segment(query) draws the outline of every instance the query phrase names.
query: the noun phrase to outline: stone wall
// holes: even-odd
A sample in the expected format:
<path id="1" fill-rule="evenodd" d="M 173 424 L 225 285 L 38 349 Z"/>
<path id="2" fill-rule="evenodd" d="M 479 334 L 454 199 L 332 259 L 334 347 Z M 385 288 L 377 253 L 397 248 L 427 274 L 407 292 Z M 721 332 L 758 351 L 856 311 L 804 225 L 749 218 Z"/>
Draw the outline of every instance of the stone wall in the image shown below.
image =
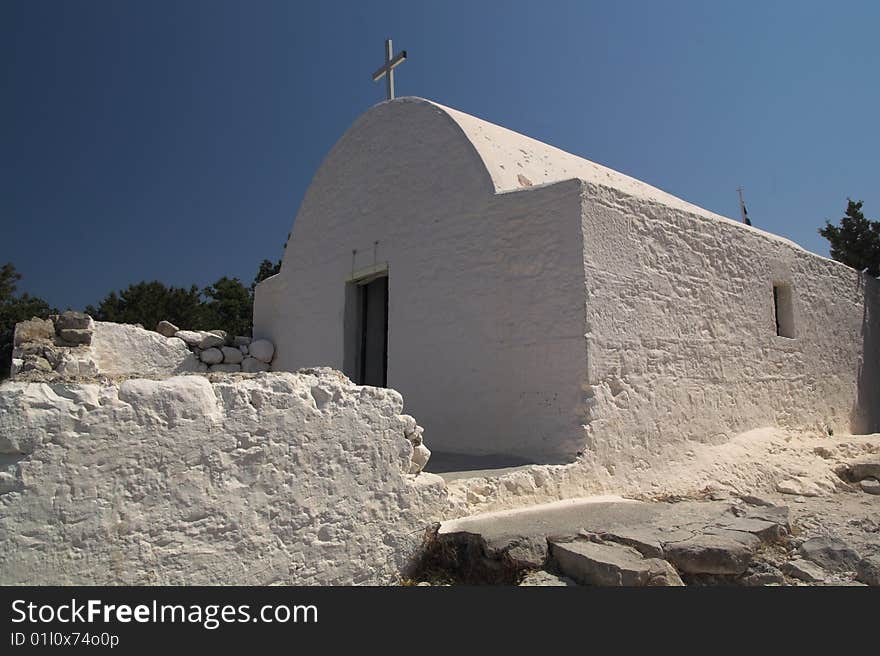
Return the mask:
<path id="1" fill-rule="evenodd" d="M 69 311 L 45 320 L 38 319 L 22 322 L 16 326 L 11 373 L 13 377 L 42 378 L 47 375 L 65 379 L 101 376 L 159 376 L 193 372 L 219 371 L 252 373 L 270 370 L 275 350 L 273 344 L 267 340 L 252 341 L 250 337 L 228 335 L 223 331 L 181 331 L 166 321 L 160 322 L 156 331 L 145 330 L 142 326 L 95 321 L 87 315 Z"/>
<path id="2" fill-rule="evenodd" d="M 875 411 L 880 387 L 871 383 L 880 369 L 876 345 L 877 316 L 870 308 L 879 283 L 842 264 L 812 254 L 787 240 L 729 220 L 711 218 L 620 193 L 604 186 L 584 184 L 582 213 L 587 323 L 587 449 L 607 462 L 646 461 L 663 446 L 690 440 L 720 444 L 740 432 L 765 426 L 815 429 L 824 433 L 870 432 L 878 429 Z M 777 334 L 773 286 L 783 286 L 791 298 L 789 336 Z"/>
<path id="3" fill-rule="evenodd" d="M 244 336 L 230 336 L 223 330 L 201 331 L 179 330 L 167 321 L 162 321 L 157 327 L 157 331 L 169 338 L 183 341 L 186 346 L 209 371 L 232 373 L 242 371 L 246 373 L 269 371 L 275 352 L 274 344 L 266 339 L 257 340 Z"/>
<path id="4" fill-rule="evenodd" d="M 8 382 L 0 386 L 0 584 L 238 584 L 242 585 L 387 584 L 399 578 L 431 522 L 440 519 L 446 507 L 446 488 L 439 477 L 419 472 L 427 457 L 415 419 L 402 414 L 402 396 L 392 390 L 356 386 L 336 371 L 321 369 L 295 373 L 193 374 L 157 380 L 131 379 L 120 382 Z"/>
<path id="5" fill-rule="evenodd" d="M 388 264 L 388 308 L 387 379 L 390 386 L 401 391 L 438 452 L 515 455 L 538 462 L 570 461 L 583 446 L 584 319 L 579 184 L 571 181 L 512 193 L 494 195 L 489 177 L 472 146 L 445 112 L 427 103 L 402 100 L 384 103 L 363 115 L 327 156 L 312 182 L 295 221 L 280 273 L 256 286 L 253 336 L 271 339 L 278 348 L 273 370 L 292 370 L 311 365 L 344 369 L 346 280 L 379 262 Z"/>
<path id="6" fill-rule="evenodd" d="M 97 375 L 98 371 L 91 352 L 95 323 L 88 315 L 71 312 L 66 312 L 61 315 L 53 315 L 47 320 L 36 318 L 16 324 L 13 340 L 13 349 L 10 376 L 23 374 L 41 376 L 51 374 L 70 377 Z"/>

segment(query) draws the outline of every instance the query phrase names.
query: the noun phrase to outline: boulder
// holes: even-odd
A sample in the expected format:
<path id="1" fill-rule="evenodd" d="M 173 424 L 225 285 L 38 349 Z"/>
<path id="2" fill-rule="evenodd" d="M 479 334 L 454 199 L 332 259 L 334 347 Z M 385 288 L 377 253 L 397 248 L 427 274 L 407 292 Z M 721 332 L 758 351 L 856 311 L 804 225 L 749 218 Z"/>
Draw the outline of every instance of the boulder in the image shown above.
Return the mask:
<path id="1" fill-rule="evenodd" d="M 232 341 L 233 345 L 238 346 L 248 346 L 252 342 L 252 338 L 245 336 L 235 336 Z"/>
<path id="2" fill-rule="evenodd" d="M 423 442 L 423 435 L 424 429 L 416 424 L 414 419 L 411 427 L 409 426 L 405 429 L 404 434 L 408 441 L 415 446 L 421 445 Z"/>
<path id="3" fill-rule="evenodd" d="M 55 330 L 55 326 L 51 320 L 45 320 L 37 318 L 33 318 L 29 320 L 20 322 L 15 325 L 13 344 L 16 347 L 26 343 L 38 341 L 52 341 L 56 335 Z"/>
<path id="4" fill-rule="evenodd" d="M 249 346 L 249 355 L 265 363 L 271 363 L 275 349 L 273 343 L 267 340 L 255 340 Z"/>
<path id="5" fill-rule="evenodd" d="M 862 557 L 841 540 L 827 537 L 815 537 L 807 540 L 800 546 L 798 553 L 804 558 L 819 565 L 830 572 L 854 571 Z"/>
<path id="6" fill-rule="evenodd" d="M 200 331 L 181 330 L 175 333 L 174 336 L 182 340 L 187 346 L 194 347 L 198 347 L 201 341 L 207 333 Z"/>
<path id="7" fill-rule="evenodd" d="M 241 371 L 248 373 L 253 373 L 269 371 L 270 368 L 268 364 L 252 357 L 245 357 L 241 364 Z"/>
<path id="8" fill-rule="evenodd" d="M 217 348 L 207 348 L 201 352 L 199 356 L 201 361 L 209 365 L 213 365 L 221 363 L 223 360 L 223 354 L 221 350 Z"/>
<path id="9" fill-rule="evenodd" d="M 248 346 L 246 345 L 240 345 L 238 347 L 240 351 L 243 355 L 248 355 L 249 351 Z"/>
<path id="10" fill-rule="evenodd" d="M 67 329 L 78 329 L 85 330 L 93 328 L 93 321 L 91 317 L 85 313 L 72 311 L 69 310 L 59 315 L 55 315 L 53 319 L 56 332 L 60 335 L 61 331 Z"/>
<path id="11" fill-rule="evenodd" d="M 828 575 L 823 569 L 814 563 L 802 558 L 796 558 L 783 565 L 783 572 L 793 578 L 812 583 L 820 582 L 826 579 Z"/>
<path id="12" fill-rule="evenodd" d="M 856 577 L 858 581 L 870 586 L 880 586 L 880 554 L 875 554 L 860 560 L 856 566 Z"/>
<path id="13" fill-rule="evenodd" d="M 222 336 L 213 332 L 208 333 L 204 333 L 202 338 L 198 345 L 199 349 L 210 349 L 215 347 L 219 347 L 225 344 L 226 342 L 225 336 Z"/>
<path id="14" fill-rule="evenodd" d="M 163 320 L 158 323 L 156 327 L 155 331 L 162 335 L 166 337 L 174 337 L 179 330 L 179 328 L 167 321 Z"/>
<path id="15" fill-rule="evenodd" d="M 224 346 L 220 350 L 222 351 L 224 363 L 233 364 L 240 364 L 244 358 L 243 355 L 239 348 Z"/>
<path id="16" fill-rule="evenodd" d="M 875 478 L 863 478 L 859 483 L 860 488 L 865 492 L 869 494 L 880 495 L 880 482 Z"/>
<path id="17" fill-rule="evenodd" d="M 715 532 L 707 532 L 685 540 L 666 544 L 664 550 L 664 555 L 678 570 L 693 574 L 735 575 L 745 573 L 760 542 L 758 538 L 751 534 L 732 530 L 719 530 Z"/>
<path id="18" fill-rule="evenodd" d="M 418 474 L 425 466 L 430 458 L 431 452 L 424 444 L 420 444 L 414 447 L 411 462 L 410 474 Z"/>
<path id="19" fill-rule="evenodd" d="M 120 375 L 146 375 L 150 376 L 199 371 L 204 368 L 182 339 L 165 337 L 155 331 L 143 329 L 133 325 L 97 321 L 94 325 L 94 333 L 91 346 L 92 356 L 101 374 L 113 376 Z"/>
<path id="20" fill-rule="evenodd" d="M 675 569 L 666 561 L 655 558 L 645 558 L 636 550 L 620 544 L 595 542 L 587 540 L 576 540 L 571 542 L 563 542 L 551 541 L 550 546 L 551 557 L 561 573 L 579 583 L 587 585 L 612 586 L 679 586 L 683 584 Z"/>

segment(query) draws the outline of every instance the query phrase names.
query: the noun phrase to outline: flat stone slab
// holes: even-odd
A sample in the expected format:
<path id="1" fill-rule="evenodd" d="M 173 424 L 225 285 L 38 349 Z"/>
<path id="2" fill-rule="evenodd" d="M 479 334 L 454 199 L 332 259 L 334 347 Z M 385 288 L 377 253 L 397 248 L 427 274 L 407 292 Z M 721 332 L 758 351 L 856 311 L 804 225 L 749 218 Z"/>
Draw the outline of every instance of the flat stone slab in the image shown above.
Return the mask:
<path id="1" fill-rule="evenodd" d="M 586 542 L 613 544 L 629 549 L 640 558 L 664 558 L 673 562 L 683 572 L 703 574 L 740 574 L 746 570 L 758 545 L 762 542 L 774 542 L 788 533 L 789 519 L 788 509 L 783 507 L 759 507 L 722 501 L 690 501 L 675 503 L 634 501 L 611 496 L 568 500 L 513 510 L 486 513 L 442 523 L 438 532 L 439 540 L 475 540 L 483 545 L 483 551 L 489 559 L 506 558 L 516 566 L 541 568 L 551 555 L 547 543 L 564 544 L 586 536 Z"/>
<path id="2" fill-rule="evenodd" d="M 487 513 L 441 523 L 438 538 L 460 534 L 476 535 L 484 541 L 489 555 L 508 553 L 516 560 L 532 567 L 541 567 L 548 555 L 547 537 L 575 537 L 588 523 L 592 526 L 603 526 L 610 529 L 622 521 L 627 523 L 636 524 L 644 520 L 648 505 L 614 496 L 604 496 L 562 501 L 519 509 Z"/>
<path id="3" fill-rule="evenodd" d="M 642 556 L 653 558 L 663 558 L 663 546 L 660 540 L 658 533 L 649 529 L 622 527 L 598 534 L 598 537 L 604 541 L 618 543 L 632 548 L 639 552 Z M 683 539 L 688 536 L 685 535 L 679 539 Z"/>
<path id="4" fill-rule="evenodd" d="M 664 555 L 680 571 L 692 574 L 736 575 L 744 573 L 747 569 L 761 540 L 750 533 L 732 530 L 719 529 L 711 533 L 702 533 L 683 541 L 665 544 Z"/>
<path id="5" fill-rule="evenodd" d="M 835 538 L 815 537 L 806 541 L 800 546 L 798 553 L 804 558 L 817 564 L 827 571 L 832 572 L 855 571 L 857 565 L 862 558 L 843 541 Z"/>
<path id="6" fill-rule="evenodd" d="M 785 573 L 793 578 L 807 582 L 814 583 L 823 581 L 829 576 L 822 568 L 808 560 L 801 558 L 796 558 L 784 564 L 783 569 Z"/>
<path id="7" fill-rule="evenodd" d="M 787 532 L 779 523 L 769 521 L 762 519 L 745 517 L 728 520 L 722 520 L 718 525 L 723 528 L 734 531 L 748 533 L 766 542 L 775 542 L 784 538 Z"/>
<path id="8" fill-rule="evenodd" d="M 857 482 L 867 478 L 871 478 L 880 479 L 880 454 L 869 454 L 847 462 L 845 470 L 846 477 L 853 482 Z"/>
<path id="9" fill-rule="evenodd" d="M 674 568 L 666 561 L 656 558 L 646 558 L 633 548 L 615 543 L 599 543 L 584 539 L 567 542 L 551 541 L 550 546 L 553 562 L 564 575 L 584 585 L 609 586 L 681 586 L 683 583 Z"/>

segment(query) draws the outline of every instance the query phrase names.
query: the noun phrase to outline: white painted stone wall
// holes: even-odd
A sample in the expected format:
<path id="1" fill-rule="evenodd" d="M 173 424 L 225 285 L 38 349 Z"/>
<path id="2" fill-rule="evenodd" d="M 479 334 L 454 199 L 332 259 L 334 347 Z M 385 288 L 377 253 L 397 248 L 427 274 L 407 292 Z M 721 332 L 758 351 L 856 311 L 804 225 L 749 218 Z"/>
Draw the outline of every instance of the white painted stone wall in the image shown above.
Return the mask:
<path id="1" fill-rule="evenodd" d="M 421 100 L 385 103 L 361 117 L 327 157 L 306 194 L 285 253 L 281 273 L 257 286 L 254 337 L 271 339 L 276 345 L 275 371 L 320 365 L 343 368 L 345 281 L 353 271 L 386 261 L 389 268 L 388 384 L 404 393 L 409 409 L 424 427 L 433 450 L 478 454 L 511 453 L 553 460 L 570 459 L 583 444 L 582 382 L 584 377 L 583 288 L 578 184 L 572 183 L 496 197 L 489 175 L 458 127 L 442 109 Z"/>
<path id="2" fill-rule="evenodd" d="M 607 459 L 636 460 L 666 444 L 684 439 L 720 443 L 738 433 L 765 425 L 829 428 L 837 433 L 875 431 L 879 388 L 860 376 L 865 345 L 866 305 L 876 304 L 877 283 L 846 266 L 807 252 L 788 241 L 730 221 L 721 221 L 631 196 L 606 187 L 584 183 L 583 195 L 584 260 L 586 273 L 588 449 Z M 795 339 L 776 335 L 773 295 L 773 283 L 790 284 L 793 291 Z M 875 346 L 869 346 L 866 373 L 880 369 Z"/>
<path id="3" fill-rule="evenodd" d="M 361 116 L 327 156 L 309 188 L 296 219 L 280 273 L 257 286 L 254 335 L 276 343 L 275 370 L 319 365 L 344 366 L 345 280 L 360 269 L 387 264 L 389 273 L 388 384 L 403 393 L 437 452 L 519 455 L 541 463 L 570 460 L 587 449 L 608 460 L 636 460 L 664 445 L 684 440 L 721 441 L 738 431 L 768 425 L 826 424 L 834 430 L 869 430 L 876 421 L 878 348 L 876 312 L 866 314 L 862 281 L 854 271 L 807 252 L 791 242 L 702 209 L 630 177 L 468 115 L 419 99 L 406 98 L 379 104 Z M 772 282 L 791 282 L 796 296 L 797 340 L 775 337 L 772 303 Z"/>
<path id="4" fill-rule="evenodd" d="M 419 544 L 428 524 L 446 509 L 446 489 L 440 478 L 429 474 L 409 475 L 414 450 L 407 436 L 416 423 L 402 412 L 402 398 L 395 391 L 354 386 L 336 371 L 318 370 L 296 374 L 285 373 L 184 375 L 160 380 L 130 379 L 119 384 L 7 382 L 0 386 L 0 584 L 170 584 L 174 585 L 215 584 L 384 584 L 394 582 Z"/>

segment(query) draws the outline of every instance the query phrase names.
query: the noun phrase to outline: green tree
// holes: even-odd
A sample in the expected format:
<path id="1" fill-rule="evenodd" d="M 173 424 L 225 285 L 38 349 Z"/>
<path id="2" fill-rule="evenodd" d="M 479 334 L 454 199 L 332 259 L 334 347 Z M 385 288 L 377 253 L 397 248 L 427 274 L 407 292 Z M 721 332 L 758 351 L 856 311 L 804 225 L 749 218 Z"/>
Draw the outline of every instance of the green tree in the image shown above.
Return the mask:
<path id="1" fill-rule="evenodd" d="M 867 219 L 862 212 L 863 201 L 848 200 L 848 205 L 839 225 L 834 225 L 828 220 L 824 228 L 819 229 L 819 234 L 830 242 L 831 257 L 860 271 L 865 271 L 875 277 L 880 276 L 880 222 Z"/>
<path id="2" fill-rule="evenodd" d="M 43 299 L 25 294 L 16 295 L 18 281 L 23 277 L 10 262 L 0 267 L 0 379 L 8 377 L 10 369 L 15 324 L 36 317 L 45 318 L 58 311 L 49 306 Z"/>
<path id="3" fill-rule="evenodd" d="M 204 328 L 209 329 L 221 329 L 232 335 L 250 335 L 252 327 L 252 292 L 236 278 L 229 278 L 224 276 L 213 284 L 203 290 L 203 294 L 206 299 L 203 316 L 205 321 Z"/>
<path id="4" fill-rule="evenodd" d="M 257 275 L 253 281 L 250 288 L 252 292 L 255 290 L 257 284 L 270 277 L 279 273 L 281 268 L 281 259 L 274 263 L 268 259 L 264 259 L 260 264 Z"/>
<path id="5" fill-rule="evenodd" d="M 205 310 L 198 287 L 194 285 L 188 288 L 169 287 L 158 281 L 136 283 L 119 292 L 112 291 L 96 306 L 87 306 L 85 311 L 97 320 L 141 325 L 152 331 L 161 320 L 167 320 L 182 329 L 196 329 L 202 327 Z"/>

